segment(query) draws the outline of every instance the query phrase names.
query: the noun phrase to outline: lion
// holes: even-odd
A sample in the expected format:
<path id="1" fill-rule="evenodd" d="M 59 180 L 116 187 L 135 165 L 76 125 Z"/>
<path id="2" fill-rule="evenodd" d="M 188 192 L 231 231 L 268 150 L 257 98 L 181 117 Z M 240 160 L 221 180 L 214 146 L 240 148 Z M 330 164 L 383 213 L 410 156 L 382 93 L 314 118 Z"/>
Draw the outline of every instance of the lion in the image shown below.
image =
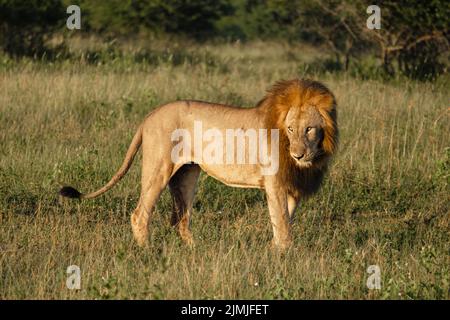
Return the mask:
<path id="1" fill-rule="evenodd" d="M 111 189 L 128 171 L 138 150 L 142 146 L 142 168 L 140 197 L 136 208 L 131 216 L 131 224 L 134 237 L 139 246 L 148 244 L 149 224 L 156 204 L 162 192 L 168 184 L 173 201 L 172 225 L 177 228 L 180 236 L 188 244 L 193 244 L 193 237 L 189 227 L 197 181 L 201 171 L 229 186 L 245 188 L 257 188 L 265 191 L 273 234 L 273 244 L 276 248 L 285 249 L 289 247 L 292 241 L 291 229 L 294 213 L 301 199 L 311 196 L 319 189 L 332 157 L 336 151 L 338 140 L 337 115 L 336 111 L 337 103 L 334 95 L 326 86 L 319 82 L 307 79 L 280 80 L 270 88 L 263 99 L 254 107 L 248 108 L 191 100 L 177 101 L 160 106 L 147 115 L 135 134 L 121 167 L 108 183 L 95 192 L 84 194 L 67 185 L 60 190 L 60 195 L 72 198 L 87 199 L 94 198 Z M 219 134 L 229 130 L 267 129 L 268 145 L 273 153 L 279 155 L 275 160 L 277 170 L 270 174 L 264 174 L 262 168 L 268 164 L 261 162 L 242 163 L 219 161 L 202 161 L 190 147 L 175 162 L 173 156 L 176 143 L 173 138 L 176 131 L 181 130 L 187 134 L 194 134 L 196 123 Z M 235 149 L 221 155 L 230 159 L 239 155 Z M 252 151 L 249 144 L 244 144 L 244 151 L 248 154 Z M 279 135 L 269 135 L 269 131 L 275 132 Z M 204 142 L 200 142 L 200 147 L 204 147 Z"/>

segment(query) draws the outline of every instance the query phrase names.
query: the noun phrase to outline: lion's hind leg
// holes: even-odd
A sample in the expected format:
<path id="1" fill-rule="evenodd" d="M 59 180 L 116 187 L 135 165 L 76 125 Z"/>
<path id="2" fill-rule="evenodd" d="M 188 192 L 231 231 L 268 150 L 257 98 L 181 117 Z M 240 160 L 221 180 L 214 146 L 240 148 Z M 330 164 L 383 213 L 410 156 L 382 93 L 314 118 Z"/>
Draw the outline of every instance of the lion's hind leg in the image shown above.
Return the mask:
<path id="1" fill-rule="evenodd" d="M 178 228 L 179 233 L 183 241 L 190 245 L 193 245 L 193 238 L 190 229 L 190 219 L 197 182 L 201 168 L 196 164 L 186 164 L 181 167 L 171 179 L 169 183 L 169 186 L 173 201 L 173 211 L 171 219 L 171 224 Z"/>
<path id="2" fill-rule="evenodd" d="M 149 166 L 145 166 L 145 162 L 144 164 L 142 174 L 142 187 L 141 194 L 137 208 L 134 211 L 131 217 L 131 224 L 134 237 L 139 245 L 143 246 L 147 243 L 149 231 L 149 224 L 155 208 L 155 206 L 162 192 L 167 185 L 174 165 L 168 163 L 154 166 L 149 170 Z"/>

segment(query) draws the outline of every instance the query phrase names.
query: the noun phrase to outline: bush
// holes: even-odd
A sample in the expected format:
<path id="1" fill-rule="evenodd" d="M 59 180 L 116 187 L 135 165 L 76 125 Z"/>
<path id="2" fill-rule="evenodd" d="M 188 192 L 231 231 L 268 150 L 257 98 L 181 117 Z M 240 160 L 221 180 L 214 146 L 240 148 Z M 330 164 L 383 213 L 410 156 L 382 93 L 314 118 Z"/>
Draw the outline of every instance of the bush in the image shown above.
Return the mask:
<path id="1" fill-rule="evenodd" d="M 101 2 L 93 0 L 83 0 L 80 5 L 86 13 L 86 28 L 94 31 L 119 34 L 135 32 L 144 29 L 150 30 L 156 33 L 172 33 L 186 35 L 198 39 L 202 39 L 214 35 L 215 29 L 215 22 L 222 16 L 232 12 L 232 7 L 227 0 L 150 0 L 132 1 L 114 0 L 106 2 Z"/>
<path id="2" fill-rule="evenodd" d="M 40 56 L 49 50 L 46 47 L 46 40 L 56 29 L 62 25 L 66 12 L 60 0 L 32 0 L 28 1 L 16 0 L 0 0 L 0 46 L 4 51 L 12 56 Z"/>

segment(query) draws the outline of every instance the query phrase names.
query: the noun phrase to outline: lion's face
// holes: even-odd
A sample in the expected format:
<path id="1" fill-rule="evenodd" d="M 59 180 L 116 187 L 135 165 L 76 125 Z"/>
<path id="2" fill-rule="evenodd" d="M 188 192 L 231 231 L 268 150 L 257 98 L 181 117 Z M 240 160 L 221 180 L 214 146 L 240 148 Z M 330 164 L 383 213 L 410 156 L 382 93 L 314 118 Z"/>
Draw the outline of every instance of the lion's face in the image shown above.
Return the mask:
<path id="1" fill-rule="evenodd" d="M 320 114 L 315 107 L 311 105 L 301 109 L 296 107 L 292 107 L 287 114 L 285 121 L 285 128 L 289 143 L 289 149 L 290 155 L 298 166 L 307 168 L 313 166 L 316 162 L 320 161 L 324 154 L 322 143 L 324 138 L 324 122 Z"/>

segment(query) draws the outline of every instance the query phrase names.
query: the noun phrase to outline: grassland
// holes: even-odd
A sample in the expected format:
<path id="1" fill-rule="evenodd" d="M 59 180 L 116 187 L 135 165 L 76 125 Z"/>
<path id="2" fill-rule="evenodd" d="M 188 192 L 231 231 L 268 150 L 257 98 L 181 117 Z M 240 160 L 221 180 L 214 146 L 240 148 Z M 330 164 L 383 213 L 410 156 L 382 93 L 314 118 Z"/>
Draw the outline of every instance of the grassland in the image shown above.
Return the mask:
<path id="1" fill-rule="evenodd" d="M 182 46 L 173 43 L 168 47 L 160 45 L 152 49 L 102 47 L 74 49 L 75 59 L 44 63 L 27 60 L 18 62 L 0 58 L 0 299 L 136 299 L 225 299 L 229 298 L 268 299 L 450 299 L 450 225 L 449 172 L 450 168 L 449 83 L 447 78 L 433 84 L 412 82 L 402 79 L 388 81 L 361 79 L 340 73 L 315 72 L 308 68 L 320 54 L 312 48 L 272 43 Z M 120 164 L 137 126 L 147 113 L 160 104 L 178 99 L 191 98 L 250 106 L 259 100 L 268 86 L 276 80 L 307 76 L 327 83 L 339 100 L 340 148 L 321 191 L 314 197 L 302 203 L 293 229 L 294 246 L 283 255 L 270 249 L 271 229 L 264 195 L 260 191 L 229 188 L 204 175 L 200 179 L 192 225 L 196 247 L 186 248 L 169 224 L 171 205 L 169 194 L 164 192 L 151 226 L 151 248 L 141 249 L 133 242 L 129 220 L 139 193 L 139 158 L 123 182 L 103 197 L 85 202 L 61 200 L 57 195 L 60 184 L 68 183 L 89 192 L 107 182 Z M 366 285 L 368 265 L 380 265 L 382 290 L 369 290 Z M 81 290 L 66 289 L 67 267 L 76 264 L 81 268 Z"/>

